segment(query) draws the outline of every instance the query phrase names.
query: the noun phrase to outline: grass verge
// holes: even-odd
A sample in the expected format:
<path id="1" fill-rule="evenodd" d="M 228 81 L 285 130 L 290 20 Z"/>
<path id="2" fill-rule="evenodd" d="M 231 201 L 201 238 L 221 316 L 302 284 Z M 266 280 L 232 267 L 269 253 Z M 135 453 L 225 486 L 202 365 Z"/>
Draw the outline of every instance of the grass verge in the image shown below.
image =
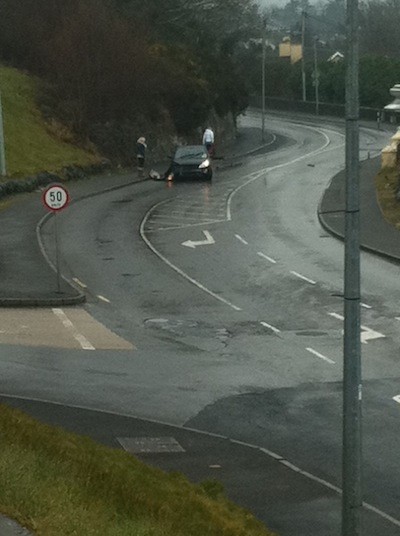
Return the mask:
<path id="1" fill-rule="evenodd" d="M 41 536 L 190 536 L 273 536 L 266 528 L 248 512 L 233 504 L 221 495 L 215 496 L 215 486 L 193 485 L 181 474 L 168 474 L 158 469 L 150 467 L 124 451 L 104 447 L 87 438 L 65 432 L 61 429 L 42 424 L 18 410 L 0 404 L 1 447 L 0 452 L 0 511 L 12 517 Z"/>
<path id="2" fill-rule="evenodd" d="M 396 194 L 399 182 L 399 172 L 395 169 L 382 169 L 375 178 L 375 184 L 378 202 L 384 217 L 389 223 L 398 229 L 400 229 L 400 203 L 396 198 Z"/>
<path id="3" fill-rule="evenodd" d="M 38 84 L 36 79 L 15 69 L 0 65 L 0 84 L 2 101 L 6 159 L 7 175 L 13 177 L 23 177 L 44 171 L 55 172 L 61 170 L 64 166 L 75 165 L 85 166 L 99 161 L 99 156 L 86 151 L 69 143 L 63 142 L 51 133 L 45 123 L 35 103 Z"/>

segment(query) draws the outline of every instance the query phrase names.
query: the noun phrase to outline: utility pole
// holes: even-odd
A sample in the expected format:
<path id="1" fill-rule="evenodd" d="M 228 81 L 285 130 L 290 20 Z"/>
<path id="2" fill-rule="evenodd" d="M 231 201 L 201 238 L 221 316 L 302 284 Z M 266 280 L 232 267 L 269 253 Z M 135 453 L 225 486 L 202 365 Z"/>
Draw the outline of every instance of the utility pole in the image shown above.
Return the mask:
<path id="1" fill-rule="evenodd" d="M 314 39 L 314 74 L 315 96 L 315 109 L 316 115 L 319 115 L 319 77 L 318 66 L 317 47 L 318 39 L 316 36 Z"/>
<path id="2" fill-rule="evenodd" d="M 344 357 L 343 380 L 343 459 L 342 486 L 343 490 L 342 503 L 342 536 L 361 536 L 362 485 L 362 392 L 360 326 L 360 245 L 359 150 L 359 15 L 358 0 L 347 0 L 346 16 L 347 42 L 346 68 L 346 179 L 345 238 L 344 299 Z"/>
<path id="3" fill-rule="evenodd" d="M 265 140 L 265 71 L 266 49 L 266 18 L 264 18 L 262 28 L 262 142 L 266 141 Z"/>
<path id="4" fill-rule="evenodd" d="M 1 91 L 0 94 L 0 175 L 5 177 L 6 173 L 6 169 L 5 150 L 4 136 L 3 121 L 2 105 L 1 96 Z"/>
<path id="5" fill-rule="evenodd" d="M 302 12 L 302 37 L 301 41 L 302 47 L 302 97 L 304 102 L 306 102 L 306 84 L 305 63 L 305 26 L 306 12 L 304 9 Z"/>

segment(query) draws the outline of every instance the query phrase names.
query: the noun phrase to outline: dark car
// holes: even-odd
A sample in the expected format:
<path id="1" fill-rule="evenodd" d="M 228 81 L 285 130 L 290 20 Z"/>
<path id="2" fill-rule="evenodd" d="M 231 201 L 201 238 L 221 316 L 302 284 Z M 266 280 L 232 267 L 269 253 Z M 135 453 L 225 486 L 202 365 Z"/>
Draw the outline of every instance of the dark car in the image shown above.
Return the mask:
<path id="1" fill-rule="evenodd" d="M 189 145 L 185 146 L 178 146 L 172 158 L 171 164 L 165 175 L 166 180 L 181 179 L 202 179 L 211 180 L 213 173 L 211 165 L 211 161 L 206 149 L 203 145 Z"/>

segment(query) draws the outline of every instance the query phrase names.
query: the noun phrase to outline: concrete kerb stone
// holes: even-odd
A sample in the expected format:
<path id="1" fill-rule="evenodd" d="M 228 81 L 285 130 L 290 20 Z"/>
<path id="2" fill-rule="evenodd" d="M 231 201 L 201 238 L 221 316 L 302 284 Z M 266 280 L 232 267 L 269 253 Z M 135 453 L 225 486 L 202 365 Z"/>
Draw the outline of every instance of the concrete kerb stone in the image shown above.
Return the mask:
<path id="1" fill-rule="evenodd" d="M 0 299 L 0 306 L 40 306 L 75 305 L 83 303 L 86 301 L 86 295 L 71 281 L 61 274 L 63 281 L 75 291 L 77 292 L 77 296 L 61 296 L 58 298 L 29 299 Z M 56 267 L 47 254 L 41 235 L 42 226 L 55 215 L 51 212 L 42 217 L 36 227 L 36 235 L 41 252 L 47 263 L 54 272 L 57 271 Z M 127 187 L 132 185 L 150 180 L 147 176 L 146 178 L 135 180 L 122 185 L 114 186 L 86 194 L 73 200 L 70 204 L 74 204 L 85 199 Z"/>
<path id="2" fill-rule="evenodd" d="M 317 216 L 322 228 L 332 235 L 334 237 L 342 241 L 346 240 L 344 234 L 337 231 L 332 226 L 328 224 L 324 218 L 324 213 L 321 209 L 322 202 L 326 191 L 329 189 L 329 185 L 322 195 L 318 205 L 317 212 Z M 376 248 L 373 248 L 367 245 L 360 243 L 360 248 L 365 251 L 371 253 L 375 254 L 379 256 L 400 265 L 400 256 L 393 255 L 383 251 Z M 342 211 L 345 212 L 345 210 Z"/>
<path id="3" fill-rule="evenodd" d="M 71 281 L 61 274 L 61 277 L 68 286 L 77 293 L 73 296 L 65 296 L 46 298 L 0 298 L 0 307 L 26 307 L 71 306 L 81 304 L 86 301 L 86 295 Z M 126 183 L 121 185 L 104 188 L 100 190 L 86 194 L 73 200 L 71 204 L 99 195 L 125 188 L 132 185 L 152 180 L 150 177 L 144 177 Z M 56 268 L 48 256 L 44 246 L 41 234 L 41 230 L 46 221 L 55 215 L 52 213 L 48 213 L 39 221 L 36 227 L 36 235 L 41 252 L 45 260 L 51 269 L 56 273 Z M 263 144 L 253 149 L 232 156 L 232 158 L 241 158 L 255 153 L 265 148 L 269 144 Z M 230 168 L 242 165 L 242 161 L 233 165 L 222 166 L 218 169 Z"/>

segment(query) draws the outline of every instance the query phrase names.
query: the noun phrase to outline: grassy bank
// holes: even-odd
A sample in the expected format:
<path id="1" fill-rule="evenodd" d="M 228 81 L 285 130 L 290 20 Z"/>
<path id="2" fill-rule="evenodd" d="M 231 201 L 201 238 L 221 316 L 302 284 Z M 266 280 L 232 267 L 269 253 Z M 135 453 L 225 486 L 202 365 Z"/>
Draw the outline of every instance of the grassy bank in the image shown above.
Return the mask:
<path id="1" fill-rule="evenodd" d="M 382 169 L 375 178 L 375 183 L 378 201 L 383 214 L 387 221 L 398 229 L 400 229 L 400 202 L 396 200 L 396 193 L 398 186 L 398 172 L 393 169 Z"/>
<path id="2" fill-rule="evenodd" d="M 272 536 L 270 532 L 249 513 L 231 503 L 222 496 L 211 498 L 206 491 L 207 486 L 190 484 L 185 477 L 179 474 L 168 474 L 146 465 L 124 451 L 104 447 L 88 439 L 42 424 L 19 411 L 0 404 L 1 447 L 0 452 L 0 510 L 42 536 L 173 536 Z"/>
<path id="3" fill-rule="evenodd" d="M 44 171 L 56 172 L 65 166 L 73 164 L 85 166 L 99 160 L 98 156 L 61 140 L 62 137 L 66 137 L 66 132 L 59 129 L 57 137 L 57 129 L 51 129 L 50 125 L 46 125 L 35 103 L 37 84 L 35 79 L 12 68 L 0 66 L 0 87 L 3 109 L 3 115 L 7 173 L 10 177 L 22 177 Z"/>

